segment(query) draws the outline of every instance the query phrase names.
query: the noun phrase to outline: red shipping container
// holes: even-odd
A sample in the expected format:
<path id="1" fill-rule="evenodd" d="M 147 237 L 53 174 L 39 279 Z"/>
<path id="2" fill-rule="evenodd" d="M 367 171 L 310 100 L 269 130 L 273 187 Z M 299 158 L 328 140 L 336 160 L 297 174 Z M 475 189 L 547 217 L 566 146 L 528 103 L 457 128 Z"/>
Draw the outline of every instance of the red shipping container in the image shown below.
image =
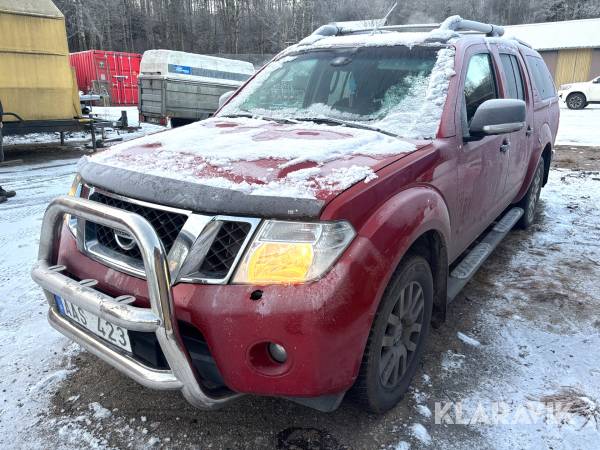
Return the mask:
<path id="1" fill-rule="evenodd" d="M 140 66 L 141 54 L 96 50 L 70 53 L 70 63 L 75 69 L 79 89 L 85 93 L 93 91 L 97 93 L 107 92 L 110 97 L 110 104 L 115 106 L 138 105 L 138 77 Z"/>

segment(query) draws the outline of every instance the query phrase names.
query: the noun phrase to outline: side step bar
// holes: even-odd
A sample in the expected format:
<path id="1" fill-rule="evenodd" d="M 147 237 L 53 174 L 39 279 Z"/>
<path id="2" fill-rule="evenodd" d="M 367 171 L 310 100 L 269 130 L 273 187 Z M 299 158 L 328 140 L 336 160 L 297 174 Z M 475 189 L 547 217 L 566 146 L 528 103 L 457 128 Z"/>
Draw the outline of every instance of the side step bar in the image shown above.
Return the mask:
<path id="1" fill-rule="evenodd" d="M 452 271 L 448 277 L 447 290 L 447 294 L 448 304 L 452 301 L 470 280 L 485 261 L 497 246 L 511 230 L 524 213 L 522 208 L 515 207 L 509 210 L 494 226 L 485 236 L 462 260 Z"/>

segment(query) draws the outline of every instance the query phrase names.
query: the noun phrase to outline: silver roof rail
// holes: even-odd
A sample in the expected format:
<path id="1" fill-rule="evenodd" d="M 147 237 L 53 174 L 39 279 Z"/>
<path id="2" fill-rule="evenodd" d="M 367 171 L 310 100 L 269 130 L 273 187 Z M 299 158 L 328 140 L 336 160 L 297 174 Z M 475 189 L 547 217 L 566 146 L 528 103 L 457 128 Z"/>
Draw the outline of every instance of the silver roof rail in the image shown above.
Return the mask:
<path id="1" fill-rule="evenodd" d="M 333 22 L 322 26 L 317 29 L 309 36 L 300 41 L 299 45 L 304 45 L 312 43 L 321 38 L 333 36 L 381 32 L 427 32 L 439 29 L 444 29 L 457 32 L 469 32 L 482 33 L 490 37 L 500 37 L 504 35 L 504 29 L 502 26 L 463 19 L 459 16 L 452 16 L 448 18 L 442 23 L 391 25 L 385 25 L 389 14 L 383 20 L 373 21 L 373 25 L 362 27 L 356 27 L 356 22 Z M 363 21 L 366 23 L 370 21 Z"/>
<path id="2" fill-rule="evenodd" d="M 490 37 L 500 37 L 504 35 L 504 28 L 501 26 L 474 21 L 459 18 L 455 21 L 451 22 L 449 29 L 458 32 L 465 31 L 469 31 L 481 33 L 485 34 Z"/>

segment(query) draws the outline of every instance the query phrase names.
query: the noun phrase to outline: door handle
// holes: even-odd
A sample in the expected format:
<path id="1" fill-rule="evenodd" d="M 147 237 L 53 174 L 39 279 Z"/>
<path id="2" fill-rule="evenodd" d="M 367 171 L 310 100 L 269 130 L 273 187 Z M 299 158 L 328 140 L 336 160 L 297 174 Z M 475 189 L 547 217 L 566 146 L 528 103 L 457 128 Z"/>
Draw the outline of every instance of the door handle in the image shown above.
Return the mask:
<path id="1" fill-rule="evenodd" d="M 526 137 L 530 137 L 533 133 L 533 128 L 532 130 L 531 126 L 528 126 L 525 135 L 526 133 Z"/>
<path id="2" fill-rule="evenodd" d="M 510 148 L 511 146 L 509 141 L 507 140 L 506 139 L 500 147 L 500 151 L 503 153 L 506 153 Z"/>

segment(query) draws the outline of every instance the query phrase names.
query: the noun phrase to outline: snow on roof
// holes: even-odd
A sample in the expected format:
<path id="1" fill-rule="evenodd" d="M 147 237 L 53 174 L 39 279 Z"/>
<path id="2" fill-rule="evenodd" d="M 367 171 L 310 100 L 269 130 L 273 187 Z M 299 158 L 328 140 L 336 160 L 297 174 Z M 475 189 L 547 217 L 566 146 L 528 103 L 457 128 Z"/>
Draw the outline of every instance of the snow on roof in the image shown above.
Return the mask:
<path id="1" fill-rule="evenodd" d="M 220 83 L 237 87 L 254 73 L 254 67 L 252 63 L 244 61 L 178 51 L 158 49 L 144 51 L 140 65 L 140 73 L 166 76 L 173 78 L 212 82 L 216 80 Z"/>
<path id="2" fill-rule="evenodd" d="M 144 52 L 141 64 L 143 65 L 166 64 L 174 64 L 199 67 L 217 70 L 234 71 L 250 75 L 254 73 L 254 66 L 250 62 L 219 57 L 208 55 L 198 54 L 172 50 L 158 49 L 154 50 L 148 50 Z M 148 71 L 153 71 L 151 66 Z"/>
<path id="3" fill-rule="evenodd" d="M 61 12 L 54 4 L 51 0 L 0 0 L 0 12 L 6 12 L 10 13 L 43 17 L 62 18 L 63 14 Z"/>
<path id="4" fill-rule="evenodd" d="M 600 48 L 600 18 L 590 19 L 565 21 L 506 26 L 505 29 L 505 37 L 513 36 L 524 41 L 532 46 L 535 50 L 545 50 L 579 48 Z"/>

